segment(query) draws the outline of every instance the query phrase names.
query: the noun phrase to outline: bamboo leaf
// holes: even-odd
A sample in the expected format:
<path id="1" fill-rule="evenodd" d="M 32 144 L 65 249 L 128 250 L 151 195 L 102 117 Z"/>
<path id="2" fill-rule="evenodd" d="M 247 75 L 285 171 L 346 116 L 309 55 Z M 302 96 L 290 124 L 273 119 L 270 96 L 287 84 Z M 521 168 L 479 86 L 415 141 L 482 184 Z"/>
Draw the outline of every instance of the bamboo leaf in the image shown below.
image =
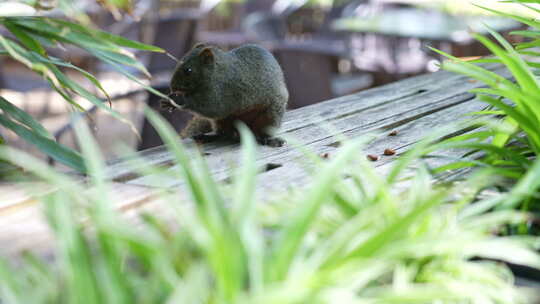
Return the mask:
<path id="1" fill-rule="evenodd" d="M 537 125 L 533 120 L 537 122 L 534 112 L 530 111 L 528 107 L 516 108 L 488 95 L 483 95 L 481 100 L 487 102 L 505 112 L 504 113 L 513 117 L 517 121 L 526 129 L 531 130 L 535 130 Z M 475 89 L 474 92 L 486 94 L 492 94 L 505 97 L 509 97 L 505 91 L 485 88 Z"/>
<path id="2" fill-rule="evenodd" d="M 54 19 L 54 22 L 60 25 L 68 25 L 73 28 L 79 31 L 95 37 L 99 39 L 105 40 L 120 46 L 136 49 L 155 52 L 164 52 L 164 50 L 158 47 L 154 46 L 127 39 L 121 36 L 116 35 L 103 31 L 93 29 L 86 27 L 73 23 L 59 19 Z"/>
<path id="3" fill-rule="evenodd" d="M 80 154 L 40 134 L 18 124 L 9 119 L 6 115 L 0 114 L 0 124 L 11 130 L 26 141 L 36 146 L 42 151 L 57 161 L 66 165 L 80 172 L 85 172 L 86 170 L 83 159 Z"/>
<path id="4" fill-rule="evenodd" d="M 534 92 L 538 90 L 539 86 L 536 79 L 528 68 L 526 64 L 507 41 L 498 33 L 488 27 L 487 29 L 491 34 L 500 43 L 504 46 L 507 52 L 505 52 L 499 47 L 488 39 L 480 35 L 474 34 L 473 36 L 490 50 L 500 59 L 504 62 L 506 66 L 512 73 L 522 88 L 528 91 Z"/>
<path id="5" fill-rule="evenodd" d="M 104 61 L 112 61 L 124 65 L 134 67 L 145 74 L 149 79 L 151 76 L 147 70 L 145 66 L 135 59 L 120 53 L 116 53 L 102 50 L 92 50 L 88 49 L 88 51 L 96 57 Z"/>
<path id="6" fill-rule="evenodd" d="M 23 30 L 13 23 L 8 20 L 7 20 L 3 22 L 3 23 L 9 31 L 19 39 L 25 46 L 31 50 L 36 52 L 42 55 L 45 55 L 46 53 L 45 49 L 42 47 L 40 43 L 36 41 L 33 37 L 29 35 Z"/>
<path id="7" fill-rule="evenodd" d="M 464 74 L 472 78 L 477 79 L 491 86 L 495 86 L 499 84 L 503 84 L 508 87 L 516 87 L 512 82 L 502 76 L 478 66 L 470 62 L 465 61 L 458 58 L 442 51 L 430 47 L 431 50 L 451 59 L 453 61 L 447 61 L 442 64 L 443 68 L 459 73 Z"/>
<path id="8" fill-rule="evenodd" d="M 497 15 L 508 17 L 513 19 L 517 21 L 528 25 L 535 28 L 540 28 L 540 22 L 536 21 L 535 19 L 531 18 L 524 17 L 509 13 L 507 13 L 489 8 L 475 4 L 475 6 L 479 7 L 485 10 L 493 13 Z"/>
<path id="9" fill-rule="evenodd" d="M 12 118 L 26 126 L 40 135 L 44 137 L 52 139 L 53 138 L 51 134 L 38 122 L 34 120 L 31 116 L 11 103 L 7 100 L 0 96 L 0 107 L 4 112 L 4 114 Z"/>
<path id="10" fill-rule="evenodd" d="M 38 60 L 45 63 L 49 63 L 54 64 L 60 66 L 67 67 L 75 70 L 79 72 L 100 90 L 106 97 L 109 102 L 109 106 L 112 106 L 111 101 L 111 99 L 109 95 L 98 80 L 90 73 L 76 66 L 69 63 L 63 61 L 57 58 L 51 57 L 47 58 L 36 55 L 36 60 Z"/>
<path id="11" fill-rule="evenodd" d="M 521 36 L 525 37 L 534 38 L 540 38 L 540 31 L 526 30 L 521 30 L 517 31 L 513 31 L 509 33 L 512 35 Z"/>

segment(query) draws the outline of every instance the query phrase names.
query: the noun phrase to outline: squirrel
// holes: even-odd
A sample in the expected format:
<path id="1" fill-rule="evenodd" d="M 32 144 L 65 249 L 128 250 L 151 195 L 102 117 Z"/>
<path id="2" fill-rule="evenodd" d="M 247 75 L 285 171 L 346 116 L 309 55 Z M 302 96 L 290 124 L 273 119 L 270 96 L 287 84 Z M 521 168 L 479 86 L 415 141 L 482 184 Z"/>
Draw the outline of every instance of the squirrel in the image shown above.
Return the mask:
<path id="1" fill-rule="evenodd" d="M 203 43 L 199 43 L 181 59 L 175 69 L 170 84 L 170 97 L 176 105 L 166 100 L 162 101 L 162 107 L 171 110 L 178 106 L 195 114 L 195 116 L 181 132 L 181 138 L 192 137 L 198 141 L 212 140 L 217 137 L 222 137 L 238 140 L 239 135 L 235 127 L 236 121 L 241 121 L 249 127 L 260 144 L 275 147 L 281 146 L 286 142 L 282 139 L 273 136 L 273 132 L 280 127 L 283 115 L 286 109 L 289 96 L 281 68 L 276 60 L 270 52 L 260 46 L 248 44 L 239 47 L 227 52 L 215 47 Z M 214 131 L 214 135 L 205 134 Z"/>

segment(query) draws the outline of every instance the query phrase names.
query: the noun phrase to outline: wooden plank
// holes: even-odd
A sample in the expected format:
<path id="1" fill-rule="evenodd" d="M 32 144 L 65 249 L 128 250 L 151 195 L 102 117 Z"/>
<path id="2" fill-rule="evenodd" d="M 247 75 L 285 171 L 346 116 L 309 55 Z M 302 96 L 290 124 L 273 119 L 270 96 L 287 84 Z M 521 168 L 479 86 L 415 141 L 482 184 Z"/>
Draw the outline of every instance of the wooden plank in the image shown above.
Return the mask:
<path id="1" fill-rule="evenodd" d="M 14 256 L 22 251 L 27 250 L 44 255 L 49 254 L 53 243 L 53 234 L 45 219 L 41 201 L 30 197 L 42 195 L 49 191 L 45 189 L 46 185 L 33 183 L 20 183 L 16 185 L 10 184 L 4 184 L 0 185 L 0 200 L 2 203 L 0 210 L 0 256 Z M 114 202 L 114 207 L 122 212 L 128 213 L 134 210 L 144 209 L 146 204 L 152 201 L 152 206 L 148 208 L 159 208 L 159 202 L 154 200 L 156 192 L 155 190 L 147 187 L 123 184 L 119 183 L 113 183 L 111 188 L 113 189 L 111 202 Z M 36 187 L 44 191 L 35 191 Z"/>
<path id="2" fill-rule="evenodd" d="M 440 72 L 416 77 L 356 94 L 324 102 L 288 112 L 285 117 L 282 129 L 280 133 L 303 140 L 307 144 L 329 136 L 329 132 L 317 124 L 321 122 L 330 123 L 338 132 L 347 132 L 350 125 L 359 128 L 385 128 L 397 127 L 396 123 L 403 123 L 406 119 L 414 119 L 449 106 L 455 106 L 472 99 L 472 94 L 466 93 L 470 89 L 481 87 L 480 83 L 468 81 L 466 77 L 446 72 Z M 212 169 L 217 172 L 223 170 L 223 154 L 234 154 L 237 146 L 223 143 L 211 143 L 204 146 L 204 151 Z M 157 147 L 139 154 L 151 164 L 169 166 L 173 157 L 162 147 Z M 118 160 L 110 163 L 110 174 L 111 178 L 124 181 L 134 179 L 131 168 L 125 166 L 124 160 Z M 272 154 L 284 153 L 290 147 L 275 148 L 261 147 L 259 158 L 265 158 Z M 491 65 L 489 69 L 509 78 L 508 73 L 502 67 Z M 186 139 L 185 144 L 193 150 L 194 144 L 190 141 Z"/>
<path id="3" fill-rule="evenodd" d="M 28 193 L 31 188 L 33 193 L 43 193 L 49 190 L 43 184 L 39 183 L 29 183 L 25 186 L 18 183 L 8 182 L 2 182 L 0 185 L 0 216 L 6 213 L 28 204 L 32 204 L 32 200 L 31 195 Z"/>
<path id="4" fill-rule="evenodd" d="M 328 121 L 336 131 L 350 137 L 356 137 L 380 130 L 400 129 L 405 131 L 402 135 L 395 138 L 385 138 L 372 143 L 366 147 L 367 153 L 381 153 L 384 149 L 393 147 L 399 151 L 408 147 L 435 128 L 453 122 L 461 115 L 482 109 L 485 105 L 474 98 L 473 94 L 460 92 L 449 96 L 443 91 L 436 90 L 424 96 L 412 96 L 399 99 L 395 102 L 384 102 L 366 108 L 362 111 L 355 111 L 335 117 Z M 315 124 L 307 125 L 304 119 L 304 127 L 290 130 L 287 135 L 300 140 L 311 151 L 320 153 L 332 151 L 332 147 L 336 146 L 336 140 L 325 126 Z M 228 146 L 222 147 L 216 151 L 212 145 L 204 148 L 209 166 L 216 177 L 226 178 L 231 163 L 234 163 L 237 156 L 236 146 Z M 283 164 L 301 156 L 298 151 L 289 147 L 276 148 L 260 147 L 258 157 L 259 163 L 266 163 Z M 145 176 L 127 181 L 128 183 L 151 186 L 172 187 L 183 183 L 178 180 L 164 179 L 151 176 Z M 165 157 L 166 152 L 159 151 L 160 157 Z M 410 137 L 403 136 L 411 133 Z M 177 170 L 173 166 L 172 170 Z M 401 142 L 392 142 L 397 140 Z"/>

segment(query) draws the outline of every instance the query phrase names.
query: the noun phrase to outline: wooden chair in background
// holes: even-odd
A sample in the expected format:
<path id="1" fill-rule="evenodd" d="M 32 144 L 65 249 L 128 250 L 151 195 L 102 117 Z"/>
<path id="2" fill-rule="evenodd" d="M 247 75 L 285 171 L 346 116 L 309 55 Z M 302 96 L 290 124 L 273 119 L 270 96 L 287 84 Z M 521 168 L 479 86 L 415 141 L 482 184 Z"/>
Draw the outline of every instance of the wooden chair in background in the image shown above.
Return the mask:
<path id="1" fill-rule="evenodd" d="M 199 10 L 195 9 L 179 9 L 172 12 L 167 16 L 151 22 L 148 24 L 152 29 L 154 37 L 151 41 L 152 44 L 162 48 L 179 60 L 195 43 L 195 36 L 201 20 L 201 14 Z M 164 53 L 150 53 L 147 65 L 148 70 L 152 73 L 174 69 L 177 62 Z"/>
<path id="2" fill-rule="evenodd" d="M 333 54 L 327 54 L 315 49 L 300 45 L 278 45 L 271 50 L 282 67 L 289 93 L 289 109 L 298 108 L 332 98 L 333 94 L 331 85 Z"/>

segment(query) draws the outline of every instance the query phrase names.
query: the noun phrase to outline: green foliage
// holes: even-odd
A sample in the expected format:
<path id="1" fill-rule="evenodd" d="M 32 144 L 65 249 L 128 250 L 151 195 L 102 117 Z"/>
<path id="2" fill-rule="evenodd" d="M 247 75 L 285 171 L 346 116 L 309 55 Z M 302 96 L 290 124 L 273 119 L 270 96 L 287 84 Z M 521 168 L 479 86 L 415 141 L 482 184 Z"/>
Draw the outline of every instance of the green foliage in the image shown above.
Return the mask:
<path id="1" fill-rule="evenodd" d="M 84 26 L 76 22 L 68 21 L 59 18 L 37 17 L 2 17 L 0 12 L 0 26 L 4 26 L 11 34 L 13 38 L 0 35 L 0 55 L 7 55 L 43 77 L 57 93 L 61 95 L 75 110 L 84 111 L 75 96 L 82 97 L 114 117 L 130 125 L 133 131 L 137 132 L 134 126 L 119 113 L 108 106 L 109 96 L 95 77 L 86 71 L 64 60 L 49 55 L 48 50 L 69 45 L 82 49 L 99 60 L 112 66 L 115 70 L 141 85 L 153 93 L 163 97 L 167 97 L 143 83 L 124 67 L 131 67 L 143 75 L 150 76 L 146 69 L 127 48 L 144 51 L 163 52 L 160 48 L 134 41 L 92 28 L 89 24 Z M 13 118 L 19 117 L 23 111 L 10 104 L 9 108 L 2 107 L 3 115 L 0 120 L 1 125 L 13 131 L 21 137 L 52 157 L 77 170 L 84 171 L 80 158 L 76 152 L 58 144 L 49 136 L 44 136 L 42 127 L 26 115 L 25 121 L 27 128 L 21 129 L 19 124 L 14 124 L 5 117 L 9 116 Z M 62 70 L 67 68 L 79 72 L 95 86 L 105 98 L 100 97 L 68 77 Z M 105 5 L 109 6 L 113 4 L 117 7 L 122 8 L 131 1 L 104 1 Z M 64 1 L 58 3 L 61 8 L 66 7 L 71 1 Z M 9 104 L 8 100 L 2 99 L 2 104 Z"/>
<path id="2" fill-rule="evenodd" d="M 522 6 L 517 1 L 509 0 L 511 1 L 497 0 L 477 0 L 473 1 L 465 0 L 454 0 L 450 1 L 444 0 L 416 0 L 414 4 L 424 7 L 434 7 L 456 15 L 469 15 L 473 14 L 478 15 L 498 15 L 496 14 L 485 10 L 478 6 L 485 6 L 494 9 L 507 12 L 519 16 L 527 16 L 529 17 L 534 16 L 533 12 Z M 540 3 L 538 0 L 521 0 L 520 3 Z"/>
<path id="3" fill-rule="evenodd" d="M 452 59 L 443 63 L 443 69 L 467 75 L 486 84 L 488 88 L 480 88 L 472 90 L 483 101 L 490 105 L 489 109 L 474 114 L 484 117 L 496 115 L 503 117 L 497 120 L 489 119 L 482 119 L 471 122 L 483 127 L 476 131 L 449 139 L 433 148 L 467 148 L 484 152 L 486 156 L 474 161 L 462 161 L 451 165 L 451 169 L 481 165 L 496 168 L 498 174 L 515 179 L 521 178 L 533 164 L 540 153 L 540 99 L 540 83 L 537 76 L 540 65 L 536 62 L 540 53 L 530 49 L 540 44 L 540 23 L 534 19 L 506 13 L 488 8 L 482 8 L 490 12 L 514 19 L 530 26 L 529 30 L 512 32 L 513 34 L 528 38 L 527 42 L 522 42 L 514 46 L 507 41 L 497 32 L 489 30 L 495 41 L 483 36 L 475 34 L 475 38 L 490 50 L 494 54 L 493 58 L 481 59 L 470 62 L 464 61 L 443 52 L 434 50 Z M 503 64 L 512 75 L 514 79 L 507 79 L 484 68 L 484 64 Z M 540 10 L 525 4 L 531 1 L 511 1 L 516 3 L 520 2 L 534 16 L 540 16 Z M 442 170 L 450 168 L 446 165 Z"/>
<path id="4" fill-rule="evenodd" d="M 4 113 L 0 115 L 0 124 L 10 129 L 23 139 L 34 144 L 42 151 L 56 160 L 81 172 L 85 171 L 84 163 L 81 156 L 76 152 L 66 147 L 55 142 L 53 137 L 36 121 L 29 115 L 16 107 L 0 96 L 0 108 Z"/>
<path id="5" fill-rule="evenodd" d="M 522 192 L 511 193 L 471 204 L 477 191 L 489 184 L 489 172 L 479 172 L 465 183 L 442 187 L 436 186 L 426 170 L 421 168 L 408 180 L 407 187 L 399 187 L 405 169 L 398 169 L 391 180 L 378 175 L 358 152 L 359 140 L 347 141 L 333 159 L 313 163 L 312 181 L 305 189 L 278 197 L 271 203 L 257 204 L 255 190 L 257 167 L 255 159 L 256 147 L 253 135 L 241 127 L 242 153 L 231 184 L 218 184 L 211 176 L 202 156 L 197 151 L 185 149 L 174 131 L 156 113 L 148 112 L 148 118 L 155 126 L 175 160 L 175 171 L 154 167 L 137 158 L 132 159 L 137 172 L 167 174 L 185 181 L 185 192 L 164 190 L 155 197 L 165 204 L 167 219 L 145 213 L 136 226 L 116 212 L 104 165 L 86 125 L 77 125 L 77 132 L 90 178 L 88 183 L 78 183 L 32 158 L 6 147 L 0 148 L 0 158 L 21 166 L 58 190 L 40 197 L 56 239 L 55 261 L 48 263 L 26 254 L 16 267 L 7 262 L 0 263 L 0 301 L 12 304 L 23 303 L 333 303 L 526 303 L 530 298 L 527 292 L 514 286 L 512 275 L 503 264 L 487 260 L 472 261 L 473 256 L 540 267 L 540 255 L 533 250 L 529 239 L 495 235 L 505 224 L 525 222 L 527 215 L 514 210 L 498 210 L 485 214 L 484 210 L 517 198 Z M 406 168 L 414 158 L 399 158 L 397 168 Z M 540 174 L 540 162 L 530 169 L 536 175 Z"/>

